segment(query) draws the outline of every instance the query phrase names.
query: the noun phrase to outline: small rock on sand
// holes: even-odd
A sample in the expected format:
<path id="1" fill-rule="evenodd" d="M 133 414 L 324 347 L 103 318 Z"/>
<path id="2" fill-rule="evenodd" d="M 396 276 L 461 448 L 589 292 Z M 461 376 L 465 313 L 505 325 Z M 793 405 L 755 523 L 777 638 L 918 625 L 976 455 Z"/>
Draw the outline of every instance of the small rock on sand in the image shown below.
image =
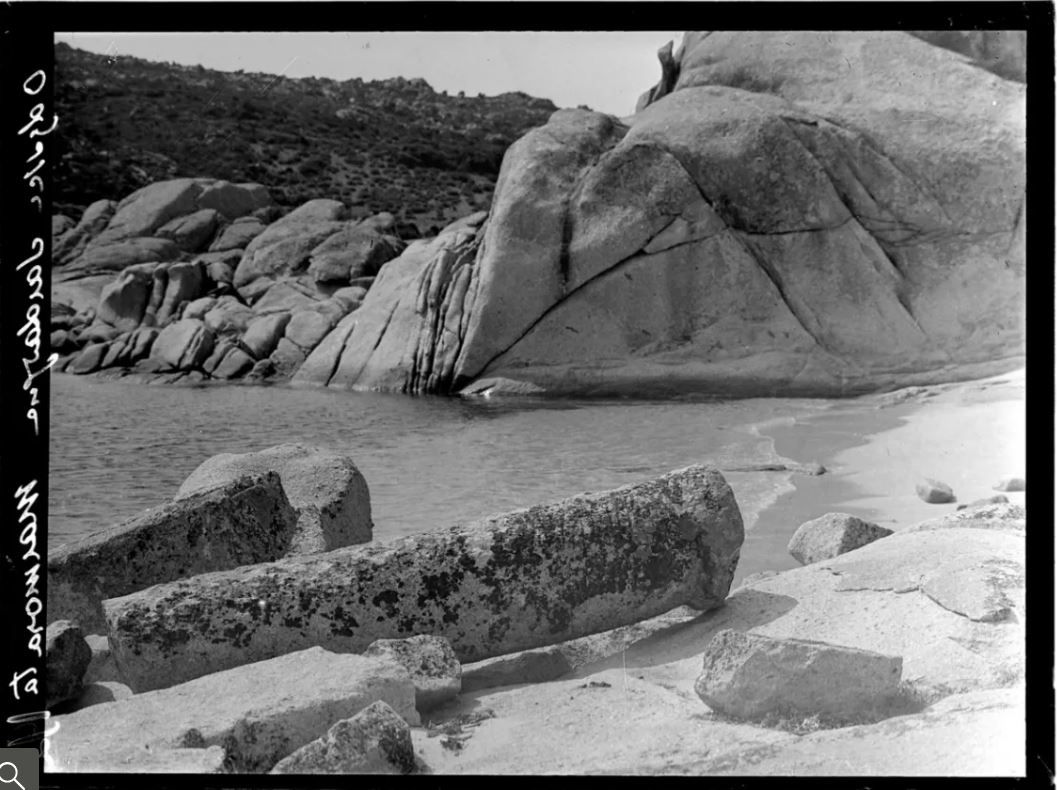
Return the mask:
<path id="1" fill-rule="evenodd" d="M 927 503 L 934 504 L 950 503 L 955 501 L 955 496 L 950 486 L 942 482 L 931 479 L 925 479 L 917 484 L 916 491 L 918 497 Z"/>
<path id="2" fill-rule="evenodd" d="M 993 490 L 1011 492 L 1021 492 L 1026 490 L 1026 481 L 1023 477 L 1004 477 L 993 486 Z"/>
<path id="3" fill-rule="evenodd" d="M 875 706 L 898 694 L 902 670 L 902 658 L 828 643 L 795 639 L 780 639 L 726 629 L 717 633 L 708 644 L 703 655 L 703 670 L 694 687 L 699 697 L 715 711 L 740 718 L 757 718 L 773 713 L 823 714 L 844 718 L 858 718 Z"/>
<path id="4" fill-rule="evenodd" d="M 828 513 L 816 519 L 803 523 L 795 532 L 788 545 L 788 552 L 803 565 L 835 557 L 859 548 L 887 535 L 891 535 L 893 531 L 871 522 L 867 522 L 845 513 Z"/>

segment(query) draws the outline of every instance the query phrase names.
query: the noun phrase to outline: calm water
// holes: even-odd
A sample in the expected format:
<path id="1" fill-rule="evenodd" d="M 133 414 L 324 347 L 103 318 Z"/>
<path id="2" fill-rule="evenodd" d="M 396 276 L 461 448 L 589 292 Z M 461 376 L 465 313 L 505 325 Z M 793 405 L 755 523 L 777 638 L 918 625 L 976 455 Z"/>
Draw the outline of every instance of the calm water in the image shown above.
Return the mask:
<path id="1" fill-rule="evenodd" d="M 57 375 L 52 378 L 49 530 L 51 546 L 117 523 L 172 496 L 189 473 L 205 459 L 220 452 L 246 452 L 289 441 L 323 446 L 351 456 L 369 483 L 376 539 L 382 540 L 554 500 L 585 491 L 598 491 L 638 481 L 694 463 L 710 463 L 722 467 L 773 460 L 772 441 L 755 433 L 754 426 L 826 408 L 823 401 L 761 399 L 704 403 L 623 401 L 479 401 L 259 387 L 166 387 Z M 760 480 L 767 475 L 729 477 L 744 511 L 756 511 L 775 495 L 775 484 Z"/>

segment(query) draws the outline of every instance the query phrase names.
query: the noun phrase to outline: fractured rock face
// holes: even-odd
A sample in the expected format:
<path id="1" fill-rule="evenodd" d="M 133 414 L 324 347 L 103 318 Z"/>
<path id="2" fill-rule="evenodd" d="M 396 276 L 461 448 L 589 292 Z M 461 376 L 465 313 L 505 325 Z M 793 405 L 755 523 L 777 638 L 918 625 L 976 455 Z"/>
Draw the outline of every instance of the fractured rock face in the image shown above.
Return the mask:
<path id="1" fill-rule="evenodd" d="M 880 526 L 843 513 L 829 513 L 819 518 L 803 523 L 795 532 L 789 542 L 788 552 L 803 565 L 835 557 L 863 546 L 885 536 L 892 534 L 892 530 Z"/>
<path id="2" fill-rule="evenodd" d="M 461 666 L 448 640 L 443 638 L 424 634 L 405 639 L 384 639 L 375 641 L 364 651 L 363 655 L 388 657 L 407 668 L 416 689 L 416 706 L 420 712 L 425 712 L 457 696 L 461 690 Z"/>
<path id="3" fill-rule="evenodd" d="M 276 774 L 408 774 L 414 771 L 416 765 L 410 727 L 386 702 L 379 701 L 368 706 L 350 719 L 342 720 L 331 727 L 324 736 L 304 746 L 277 763 L 270 773 Z"/>
<path id="4" fill-rule="evenodd" d="M 287 553 L 296 528 L 296 517 L 275 474 L 241 475 L 222 487 L 146 511 L 109 530 L 98 532 L 48 553 L 47 613 L 50 619 L 72 619 L 87 630 L 105 632 L 100 601 L 184 576 L 275 559 Z"/>
<path id="5" fill-rule="evenodd" d="M 58 717 L 59 724 L 44 763 L 48 772 L 266 772 L 285 756 L 325 734 L 332 725 L 381 700 L 408 724 L 420 723 L 414 707 L 414 689 L 404 668 L 389 661 L 355 655 L 337 655 L 317 647 L 215 674 L 169 689 L 137 694 L 125 700 Z"/>
<path id="6" fill-rule="evenodd" d="M 661 89 L 641 112 L 624 120 L 582 110 L 561 110 L 507 150 L 488 222 L 466 246 L 440 241 L 412 246 L 384 268 L 356 318 L 334 328 L 305 363 L 298 382 L 406 392 L 453 392 L 486 377 L 525 382 L 553 394 L 622 393 L 838 394 L 1008 370 L 1023 353 L 1024 87 L 974 69 L 957 56 L 900 32 L 782 33 L 717 31 L 707 34 L 689 33 L 666 69 Z"/>
<path id="7" fill-rule="evenodd" d="M 368 486 L 352 459 L 324 449 L 297 444 L 285 444 L 246 454 L 218 454 L 201 463 L 181 485 L 175 497 L 176 502 L 225 485 L 245 475 L 277 474 L 287 498 L 298 513 L 298 530 L 292 540 L 289 553 L 313 553 L 371 541 L 373 527 Z"/>
<path id="8" fill-rule="evenodd" d="M 685 604 L 704 610 L 719 605 L 727 596 L 743 537 L 743 525 L 731 490 L 717 471 L 693 466 L 648 482 L 519 511 L 463 526 L 422 534 L 380 545 L 355 546 L 164 584 L 106 602 L 111 645 L 130 687 L 151 688 L 316 644 L 340 651 L 361 651 L 377 639 L 399 639 L 425 633 L 447 638 L 462 662 L 559 642 L 643 620 Z"/>
<path id="9" fill-rule="evenodd" d="M 741 718 L 759 718 L 771 713 L 823 714 L 840 718 L 854 719 L 898 696 L 902 668 L 902 658 L 821 642 L 793 639 L 777 639 L 756 634 L 723 629 L 712 638 L 703 655 L 703 671 L 695 684 L 695 691 L 712 710 Z"/>

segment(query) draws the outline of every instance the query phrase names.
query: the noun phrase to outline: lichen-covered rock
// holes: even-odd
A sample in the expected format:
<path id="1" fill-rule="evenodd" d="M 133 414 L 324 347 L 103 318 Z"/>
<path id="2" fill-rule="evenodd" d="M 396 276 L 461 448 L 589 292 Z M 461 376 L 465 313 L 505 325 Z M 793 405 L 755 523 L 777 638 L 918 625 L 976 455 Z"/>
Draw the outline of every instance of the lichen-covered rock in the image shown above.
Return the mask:
<path id="1" fill-rule="evenodd" d="M 45 647 L 46 679 L 44 684 L 47 694 L 46 707 L 50 708 L 67 701 L 76 699 L 82 691 L 84 675 L 91 660 L 92 652 L 85 640 L 80 621 L 72 622 L 66 619 L 53 619 L 47 626 L 45 634 Z"/>
<path id="2" fill-rule="evenodd" d="M 374 642 L 362 653 L 367 656 L 387 657 L 402 665 L 408 670 L 416 690 L 416 707 L 421 712 L 426 712 L 457 696 L 461 690 L 461 666 L 448 640 L 444 638 L 423 634 L 405 639 L 382 639 Z"/>
<path id="3" fill-rule="evenodd" d="M 801 524 L 792 536 L 788 545 L 788 551 L 797 561 L 804 565 L 835 557 L 858 548 L 893 533 L 891 530 L 844 513 L 828 513 L 821 517 Z"/>
<path id="4" fill-rule="evenodd" d="M 266 772 L 282 758 L 324 734 L 335 722 L 351 717 L 376 701 L 384 701 L 409 724 L 420 723 L 414 707 L 414 689 L 404 668 L 391 662 L 357 655 L 338 655 L 317 647 L 211 675 L 172 688 L 136 694 L 129 699 L 56 718 L 58 725 L 47 752 L 45 766 L 48 772 Z"/>
<path id="5" fill-rule="evenodd" d="M 181 485 L 175 497 L 176 501 L 229 484 L 243 475 L 277 473 L 287 498 L 298 514 L 298 527 L 288 553 L 295 554 L 326 551 L 371 540 L 373 527 L 368 486 L 352 459 L 324 449 L 298 444 L 283 444 L 252 453 L 238 454 L 225 453 L 208 458 L 194 470 Z"/>
<path id="6" fill-rule="evenodd" d="M 351 547 L 172 582 L 105 602 L 111 644 L 130 686 L 138 688 L 172 683 L 312 645 L 343 651 L 361 651 L 378 638 L 403 638 L 425 633 L 448 638 L 460 661 L 467 662 L 550 644 L 644 620 L 683 604 L 706 610 L 721 604 L 729 590 L 744 534 L 740 513 L 730 488 L 717 470 L 694 466 L 654 480 L 610 491 L 577 497 L 384 544 Z"/>
<path id="7" fill-rule="evenodd" d="M 954 493 L 950 486 L 945 483 L 931 479 L 924 479 L 917 484 L 915 489 L 918 497 L 927 503 L 934 504 L 942 504 L 956 501 Z"/>
<path id="8" fill-rule="evenodd" d="M 201 366 L 213 351 L 215 336 L 212 330 L 199 319 L 185 319 L 169 325 L 160 331 L 151 348 L 150 357 L 172 370 L 185 370 Z"/>
<path id="9" fill-rule="evenodd" d="M 414 772 L 416 764 L 410 729 L 406 721 L 384 702 L 380 701 L 368 706 L 351 718 L 336 723 L 321 737 L 304 746 L 278 762 L 272 770 L 273 774 L 406 774 Z"/>
<path id="10" fill-rule="evenodd" d="M 277 474 L 242 475 L 224 486 L 148 510 L 111 529 L 97 532 L 48 553 L 47 613 L 49 620 L 69 619 L 96 633 L 106 629 L 100 601 L 185 576 L 273 560 L 286 555 L 297 528 L 296 514 L 286 498 Z"/>
<path id="11" fill-rule="evenodd" d="M 724 630 L 714 635 L 703 653 L 703 671 L 694 685 L 696 693 L 712 710 L 740 718 L 760 718 L 768 714 L 823 714 L 837 718 L 854 719 L 895 699 L 898 694 L 902 671 L 902 658 L 848 647 L 807 640 L 770 638 L 761 634 Z"/>

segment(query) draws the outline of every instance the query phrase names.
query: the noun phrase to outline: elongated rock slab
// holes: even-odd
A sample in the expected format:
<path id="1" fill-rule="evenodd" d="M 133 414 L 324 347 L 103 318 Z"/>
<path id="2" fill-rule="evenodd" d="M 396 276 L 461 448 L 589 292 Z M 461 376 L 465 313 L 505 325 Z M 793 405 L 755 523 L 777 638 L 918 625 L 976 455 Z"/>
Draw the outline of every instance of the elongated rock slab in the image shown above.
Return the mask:
<path id="1" fill-rule="evenodd" d="M 287 553 L 297 528 L 297 514 L 288 502 L 277 473 L 246 475 L 220 487 L 183 500 L 148 509 L 124 523 L 48 553 L 47 613 L 49 620 L 67 619 L 75 621 L 86 633 L 105 629 L 101 602 L 106 598 L 124 595 L 152 585 L 192 575 L 277 559 Z"/>
<path id="2" fill-rule="evenodd" d="M 324 735 L 335 722 L 351 717 L 374 702 L 383 701 L 410 724 L 420 723 L 414 705 L 415 689 L 405 669 L 393 660 L 352 655 L 337 655 L 317 647 L 298 653 L 234 669 L 174 687 L 103 704 L 60 717 L 44 764 L 48 772 L 263 772 L 294 751 Z"/>
<path id="3" fill-rule="evenodd" d="M 220 670 L 317 645 L 339 652 L 362 652 L 373 640 L 427 634 L 448 638 L 461 663 L 559 642 L 650 618 L 684 604 L 709 610 L 726 599 L 744 536 L 741 516 L 731 490 L 718 470 L 695 466 L 640 484 L 569 499 L 381 545 L 356 546 L 172 582 L 105 602 L 111 645 L 126 682 L 137 691 L 169 685 Z"/>

